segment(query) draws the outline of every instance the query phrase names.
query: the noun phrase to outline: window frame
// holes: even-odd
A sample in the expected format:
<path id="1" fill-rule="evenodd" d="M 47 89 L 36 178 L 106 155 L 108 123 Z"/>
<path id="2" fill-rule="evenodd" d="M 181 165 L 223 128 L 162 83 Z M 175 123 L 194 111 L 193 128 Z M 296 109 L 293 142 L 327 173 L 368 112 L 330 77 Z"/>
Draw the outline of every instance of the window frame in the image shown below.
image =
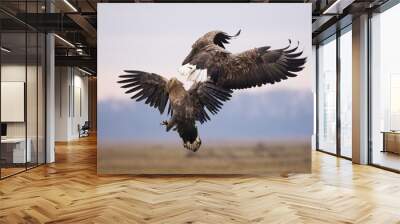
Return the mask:
<path id="1" fill-rule="evenodd" d="M 336 32 L 331 35 L 320 41 L 316 45 L 316 73 L 315 71 L 316 77 L 315 76 L 316 84 L 316 93 L 317 91 L 316 98 L 316 151 L 325 153 L 342 158 L 349 160 L 352 160 L 352 158 L 342 155 L 341 150 L 341 121 L 340 114 L 341 110 L 340 109 L 341 99 L 340 95 L 341 91 L 340 86 L 341 82 L 340 51 L 340 37 L 346 33 L 352 31 L 352 22 L 340 29 L 337 29 Z M 319 99 L 320 76 L 319 69 L 319 57 L 320 57 L 318 49 L 323 42 L 325 44 L 331 41 L 336 41 L 336 62 L 335 60 L 336 66 L 336 149 L 335 153 L 330 152 L 321 148 L 320 147 L 319 139 L 320 133 L 320 127 L 319 123 L 320 119 L 319 114 L 320 110 Z"/>

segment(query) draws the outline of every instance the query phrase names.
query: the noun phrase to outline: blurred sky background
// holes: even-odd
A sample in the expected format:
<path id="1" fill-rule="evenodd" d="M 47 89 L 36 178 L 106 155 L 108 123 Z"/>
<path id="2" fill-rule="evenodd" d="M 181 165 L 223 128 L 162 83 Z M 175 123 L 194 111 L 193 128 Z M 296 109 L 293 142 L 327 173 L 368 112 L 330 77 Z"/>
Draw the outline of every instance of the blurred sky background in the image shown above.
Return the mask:
<path id="1" fill-rule="evenodd" d="M 232 40 L 226 48 L 234 54 L 255 47 L 270 46 L 274 49 L 287 46 L 289 38 L 295 43 L 300 40 L 300 49 L 304 49 L 304 56 L 311 57 L 311 4 L 262 4 L 258 3 L 212 4 L 114 4 L 101 3 L 98 7 L 98 137 L 100 142 L 104 140 L 163 140 L 180 139 L 176 132 L 166 133 L 164 127 L 159 126 L 161 121 L 167 119 L 166 115 L 160 116 L 158 111 L 141 102 L 132 101 L 116 83 L 123 70 L 141 70 L 159 74 L 169 78 L 177 75 L 181 81 L 185 81 L 184 77 L 178 75 L 177 70 L 185 57 L 189 52 L 194 41 L 207 32 L 213 30 L 222 30 L 232 35 L 242 28 L 240 36 Z M 211 117 L 211 121 L 199 127 L 201 139 L 265 139 L 306 138 L 311 136 L 313 124 L 313 96 L 311 91 L 312 81 L 311 63 L 308 59 L 306 67 L 297 77 L 276 84 L 245 90 L 236 91 L 231 101 L 225 103 L 220 113 Z"/>

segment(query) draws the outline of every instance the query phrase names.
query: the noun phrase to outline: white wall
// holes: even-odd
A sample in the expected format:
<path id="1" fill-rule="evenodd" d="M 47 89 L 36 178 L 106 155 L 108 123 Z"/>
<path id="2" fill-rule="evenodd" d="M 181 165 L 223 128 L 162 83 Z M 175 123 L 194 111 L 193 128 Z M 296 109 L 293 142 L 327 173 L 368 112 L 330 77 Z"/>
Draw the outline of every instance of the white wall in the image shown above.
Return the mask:
<path id="1" fill-rule="evenodd" d="M 71 101 L 71 106 L 73 106 L 71 109 L 71 133 L 72 138 L 79 138 L 78 125 L 82 126 L 88 119 L 88 77 L 80 75 L 83 73 L 76 73 L 77 70 L 74 70 L 74 74 L 73 87 L 75 87 L 70 90 L 73 90 L 71 98 L 74 102 Z"/>
<path id="2" fill-rule="evenodd" d="M 1 110 L 1 122 L 24 122 L 25 93 L 25 82 L 7 82 L 1 81 L 1 108 L 4 108 L 4 110 Z"/>
<path id="3" fill-rule="evenodd" d="M 67 67 L 56 67 L 55 70 L 55 141 L 67 141 L 69 137 L 68 136 L 68 132 L 69 126 L 68 128 L 69 106 L 69 94 L 68 96 L 69 90 L 70 81 L 69 68 Z"/>
<path id="4" fill-rule="evenodd" d="M 32 66 L 28 66 L 16 64 L 7 64 L 1 66 L 1 82 L 26 82 L 25 77 L 26 79 L 26 71 L 29 74 L 36 74 L 36 67 Z M 25 130 L 26 122 L 7 122 L 7 137 L 25 137 Z M 28 103 L 33 102 L 36 97 L 36 89 L 27 88 L 27 94 L 28 100 L 27 98 Z M 28 113 L 28 122 L 36 121 L 36 114 Z M 36 85 L 36 81 L 29 80 L 29 85 Z M 30 128 L 31 127 L 35 129 L 34 124 L 28 124 L 28 129 Z M 34 105 L 27 105 L 36 107 L 36 100 Z M 28 138 L 30 133 L 29 129 L 28 131 Z M 6 110 L 6 108 L 1 108 L 2 110 Z M 30 112 L 31 110 L 27 111 Z"/>
<path id="5" fill-rule="evenodd" d="M 88 77 L 86 76 L 76 68 L 68 67 L 56 67 L 55 98 L 55 141 L 68 141 L 79 138 L 78 125 L 83 125 L 88 119 Z"/>

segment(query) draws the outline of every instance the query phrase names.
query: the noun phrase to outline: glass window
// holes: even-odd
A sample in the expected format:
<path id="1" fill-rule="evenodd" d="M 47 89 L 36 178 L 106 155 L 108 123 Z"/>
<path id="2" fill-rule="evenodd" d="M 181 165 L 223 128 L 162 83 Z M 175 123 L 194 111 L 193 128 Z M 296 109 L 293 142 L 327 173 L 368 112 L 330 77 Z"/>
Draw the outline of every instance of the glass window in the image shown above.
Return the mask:
<path id="1" fill-rule="evenodd" d="M 0 12 L 0 41 L 1 50 L 0 65 L 1 69 L 0 78 L 1 85 L 0 86 L 1 93 L 0 102 L 1 135 L 0 154 L 0 179 L 36 166 L 45 162 L 45 56 L 45 35 L 31 27 Z M 0 6 L 10 7 L 15 9 L 18 13 L 35 13 L 43 11 L 43 7 L 39 7 L 39 1 L 33 1 L 28 3 L 26 2 L 17 2 L 0 3 Z M 6 19 L 6 23 L 1 21 Z"/>
<path id="2" fill-rule="evenodd" d="M 380 14 L 376 14 L 371 18 L 372 46 L 372 50 L 371 97 L 371 119 L 372 123 L 371 127 L 372 149 L 372 163 L 393 169 L 400 170 L 400 83 L 400 69 L 398 53 L 400 49 L 398 42 L 400 38 L 400 34 L 398 31 L 398 23 L 400 20 L 400 5 L 397 5 Z"/>
<path id="3" fill-rule="evenodd" d="M 321 44 L 318 48 L 318 109 L 318 149 L 332 153 L 336 153 L 336 73 L 336 37 L 332 36 L 326 43 Z"/>
<path id="4" fill-rule="evenodd" d="M 340 37 L 340 123 L 340 139 L 341 145 L 340 149 L 341 155 L 350 158 L 352 157 L 352 37 L 351 26 L 343 31 Z"/>
<path id="5" fill-rule="evenodd" d="M 27 151 L 26 136 L 26 108 L 25 104 L 26 94 L 26 32 L 11 32 L 7 33 L 3 32 L 1 35 L 1 64 L 1 104 L 0 108 L 1 112 L 1 118 L 2 134 L 0 147 L 1 153 L 1 176 L 4 177 L 26 170 L 26 162 L 30 162 L 30 152 L 29 143 Z"/>

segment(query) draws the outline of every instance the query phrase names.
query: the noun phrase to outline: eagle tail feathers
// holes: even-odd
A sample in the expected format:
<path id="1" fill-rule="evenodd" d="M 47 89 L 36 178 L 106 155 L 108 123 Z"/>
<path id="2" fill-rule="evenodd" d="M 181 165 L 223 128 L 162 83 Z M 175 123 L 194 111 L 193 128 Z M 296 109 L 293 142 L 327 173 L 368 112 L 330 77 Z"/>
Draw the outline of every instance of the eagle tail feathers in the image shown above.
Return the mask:
<path id="1" fill-rule="evenodd" d="M 193 123 L 179 123 L 181 124 L 177 124 L 177 130 L 179 134 L 183 141 L 183 147 L 191 151 L 196 152 L 200 147 L 202 142 L 198 134 L 198 130 L 195 124 Z"/>

